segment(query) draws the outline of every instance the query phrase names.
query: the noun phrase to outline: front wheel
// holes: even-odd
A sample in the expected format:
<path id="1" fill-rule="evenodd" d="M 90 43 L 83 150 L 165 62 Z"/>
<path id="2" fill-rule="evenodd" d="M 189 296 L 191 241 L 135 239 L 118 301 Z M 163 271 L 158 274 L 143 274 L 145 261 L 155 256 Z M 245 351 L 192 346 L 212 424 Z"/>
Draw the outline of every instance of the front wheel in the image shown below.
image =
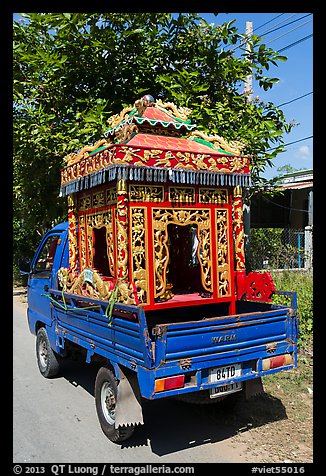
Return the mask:
<path id="1" fill-rule="evenodd" d="M 135 427 L 134 425 L 126 426 L 120 426 L 115 429 L 115 411 L 117 400 L 117 381 L 112 371 L 105 367 L 101 367 L 98 372 L 95 382 L 95 401 L 98 418 L 103 432 L 112 442 L 118 443 L 126 440 L 131 437 L 134 431 Z"/>
<path id="2" fill-rule="evenodd" d="M 46 328 L 42 327 L 37 331 L 36 344 L 36 353 L 38 366 L 41 373 L 45 378 L 50 378 L 56 376 L 59 372 L 60 368 L 58 355 L 52 350 L 50 342 L 47 335 Z"/>

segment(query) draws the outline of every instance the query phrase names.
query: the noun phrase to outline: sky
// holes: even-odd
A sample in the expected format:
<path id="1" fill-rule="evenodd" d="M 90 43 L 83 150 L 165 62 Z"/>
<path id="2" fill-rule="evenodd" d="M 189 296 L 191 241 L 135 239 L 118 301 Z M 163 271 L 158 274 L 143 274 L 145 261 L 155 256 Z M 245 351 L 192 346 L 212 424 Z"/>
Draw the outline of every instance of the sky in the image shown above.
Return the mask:
<path id="1" fill-rule="evenodd" d="M 262 101 L 271 102 L 278 106 L 280 105 L 288 122 L 293 121 L 299 124 L 289 133 L 284 135 L 284 143 L 289 144 L 286 148 L 286 152 L 279 154 L 273 161 L 273 167 L 268 167 L 263 175 L 266 179 L 270 179 L 281 173 L 277 169 L 288 164 L 294 169 L 313 169 L 313 163 L 313 35 L 313 14 L 309 13 L 220 13 L 216 16 L 212 13 L 198 13 L 208 22 L 216 25 L 235 20 L 234 26 L 238 29 L 238 33 L 246 33 L 246 22 L 252 22 L 253 33 L 263 37 L 262 42 L 288 58 L 286 62 L 279 62 L 277 67 L 273 66 L 266 72 L 266 76 L 279 78 L 279 82 L 272 87 L 269 91 L 265 91 L 259 87 L 258 83 L 253 82 L 253 98 L 259 97 Z M 19 14 L 14 14 L 15 21 L 19 18 Z"/>
<path id="2" fill-rule="evenodd" d="M 269 90 L 265 92 L 257 83 L 253 82 L 253 98 L 258 96 L 261 100 L 279 105 L 284 104 L 281 108 L 285 115 L 287 121 L 294 121 L 299 124 L 289 133 L 284 135 L 284 144 L 297 142 L 286 147 L 286 151 L 278 155 L 273 161 L 273 167 L 268 167 L 262 177 L 269 179 L 281 173 L 276 170 L 285 165 L 289 165 L 295 169 L 313 169 L 313 114 L 313 36 L 308 36 L 313 34 L 313 14 L 306 13 L 220 13 L 216 16 L 208 13 L 199 14 L 209 23 L 219 24 L 235 20 L 234 26 L 238 29 L 238 33 L 246 33 L 246 22 L 252 22 L 253 33 L 259 36 L 263 36 L 263 43 L 277 51 L 287 48 L 279 54 L 288 57 L 287 62 L 279 62 L 277 67 L 272 66 L 265 74 L 269 77 L 276 77 L 281 80 Z M 309 139 L 301 140 L 310 137 Z"/>

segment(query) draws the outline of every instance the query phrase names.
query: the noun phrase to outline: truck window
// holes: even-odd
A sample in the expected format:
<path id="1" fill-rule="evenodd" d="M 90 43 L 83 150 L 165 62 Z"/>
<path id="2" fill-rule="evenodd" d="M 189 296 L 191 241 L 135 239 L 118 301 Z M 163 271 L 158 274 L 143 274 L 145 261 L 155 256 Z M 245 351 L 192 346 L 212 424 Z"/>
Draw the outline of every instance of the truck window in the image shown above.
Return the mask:
<path id="1" fill-rule="evenodd" d="M 39 273 L 45 271 L 51 272 L 53 266 L 54 258 L 57 246 L 59 243 L 59 235 L 51 235 L 45 242 L 38 255 L 33 271 L 35 273 Z"/>

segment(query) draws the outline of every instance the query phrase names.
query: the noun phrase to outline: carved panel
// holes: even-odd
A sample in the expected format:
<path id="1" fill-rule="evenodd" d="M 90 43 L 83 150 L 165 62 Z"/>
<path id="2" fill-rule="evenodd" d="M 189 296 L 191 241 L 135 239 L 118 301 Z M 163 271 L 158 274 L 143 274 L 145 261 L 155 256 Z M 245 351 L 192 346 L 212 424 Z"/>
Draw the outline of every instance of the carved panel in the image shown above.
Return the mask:
<path id="1" fill-rule="evenodd" d="M 245 271 L 245 261 L 244 238 L 243 211 L 242 194 L 242 190 L 239 186 L 234 188 L 233 209 L 233 226 L 235 237 L 235 247 L 236 269 L 238 271 Z"/>
<path id="2" fill-rule="evenodd" d="M 204 289 L 213 292 L 212 271 L 211 243 L 210 236 L 210 227 L 211 221 L 210 210 L 204 209 L 163 209 L 158 208 L 152 210 L 153 216 L 153 237 L 154 259 L 155 283 L 155 298 L 163 295 L 166 289 L 166 281 L 167 267 L 169 260 L 169 251 L 167 243 L 168 239 L 168 233 L 167 228 L 168 224 L 187 225 L 193 224 L 197 225 L 197 236 L 199 243 L 197 251 L 197 255 L 201 269 L 201 281 Z"/>
<path id="3" fill-rule="evenodd" d="M 83 214 L 79 216 L 78 222 L 79 226 L 79 240 L 80 260 L 80 271 L 82 271 L 86 268 L 87 264 L 86 257 L 87 257 L 86 246 L 86 240 L 85 219 L 85 215 Z"/>
<path id="4" fill-rule="evenodd" d="M 137 290 L 139 302 L 143 304 L 147 303 L 149 299 L 149 288 L 148 290 L 149 282 L 148 268 L 147 237 L 147 232 L 148 228 L 147 223 L 147 209 L 143 207 L 130 207 L 131 233 L 131 253 L 132 257 L 131 262 L 132 279 L 135 283 Z"/>
<path id="5" fill-rule="evenodd" d="M 229 240 L 229 223 L 228 210 L 216 210 L 217 238 L 217 259 L 218 281 L 218 293 L 219 297 L 227 297 L 231 295 L 231 289 L 230 285 L 231 281 L 230 272 L 230 263 Z"/>
<path id="6" fill-rule="evenodd" d="M 195 201 L 195 188 L 193 187 L 169 187 L 169 201 L 171 202 L 188 203 L 194 203 Z"/>
<path id="7" fill-rule="evenodd" d="M 117 277 L 120 279 L 128 279 L 128 198 L 127 183 L 123 178 L 118 181 L 117 192 L 117 210 L 116 214 L 117 234 Z"/>
<path id="8" fill-rule="evenodd" d="M 75 197 L 68 196 L 68 220 L 69 226 L 68 230 L 69 244 L 69 262 L 71 273 L 74 274 L 77 272 L 78 251 L 77 242 L 77 232 L 76 221 L 77 217 L 76 204 Z"/>
<path id="9" fill-rule="evenodd" d="M 205 188 L 200 188 L 199 191 L 199 203 L 208 204 L 206 203 L 221 204 L 227 204 L 228 200 L 228 194 L 227 189 Z"/>
<path id="10" fill-rule="evenodd" d="M 108 205 L 115 204 L 117 201 L 117 192 L 115 187 L 110 187 L 112 188 L 106 189 L 106 205 Z"/>
<path id="11" fill-rule="evenodd" d="M 93 208 L 97 208 L 105 206 L 105 199 L 104 192 L 102 191 L 100 192 L 94 193 L 92 197 L 92 204 Z"/>
<path id="12" fill-rule="evenodd" d="M 139 185 L 129 184 L 129 196 L 130 200 L 137 202 L 139 201 L 144 202 L 162 202 L 164 199 L 164 186 Z"/>
<path id="13" fill-rule="evenodd" d="M 79 211 L 81 211 L 86 210 L 90 208 L 91 208 L 91 202 L 92 204 L 91 195 L 87 195 L 83 197 L 80 197 L 79 200 L 79 207 L 78 205 Z"/>

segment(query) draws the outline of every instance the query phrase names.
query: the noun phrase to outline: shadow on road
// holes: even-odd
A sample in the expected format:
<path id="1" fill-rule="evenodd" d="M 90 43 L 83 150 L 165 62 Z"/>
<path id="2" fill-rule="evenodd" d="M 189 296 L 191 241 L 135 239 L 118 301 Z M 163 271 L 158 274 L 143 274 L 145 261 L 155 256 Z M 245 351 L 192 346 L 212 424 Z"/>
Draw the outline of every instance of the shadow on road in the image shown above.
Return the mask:
<path id="1" fill-rule="evenodd" d="M 121 444 L 121 448 L 125 450 L 139 446 L 150 446 L 153 453 L 161 456 L 174 453 L 184 449 L 225 440 L 239 433 L 279 420 L 287 419 L 285 408 L 280 400 L 269 394 L 264 393 L 246 400 L 240 395 L 235 404 L 229 406 L 228 399 L 208 405 L 197 405 L 179 401 L 175 399 L 165 399 L 153 401 L 143 400 L 143 407 L 144 425 L 137 427 L 133 436 Z M 80 386 L 93 396 L 95 379 L 99 366 L 94 364 L 89 365 L 71 361 L 64 361 L 62 368 L 61 376 L 75 386 Z"/>

